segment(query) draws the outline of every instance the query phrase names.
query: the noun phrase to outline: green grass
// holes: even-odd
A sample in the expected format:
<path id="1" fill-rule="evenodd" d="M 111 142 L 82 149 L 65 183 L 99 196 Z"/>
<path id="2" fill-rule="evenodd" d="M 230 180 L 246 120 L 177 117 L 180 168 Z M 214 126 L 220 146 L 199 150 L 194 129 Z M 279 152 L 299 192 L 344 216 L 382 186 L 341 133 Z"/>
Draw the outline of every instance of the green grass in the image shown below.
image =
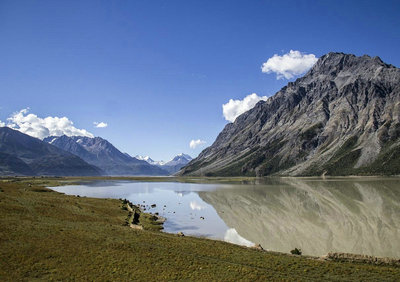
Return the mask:
<path id="1" fill-rule="evenodd" d="M 44 189 L 43 185 L 59 185 L 65 183 L 65 179 L 13 179 L 0 179 L 0 212 L 0 281 L 38 280 L 133 280 L 137 281 L 194 280 L 246 281 L 287 280 L 319 280 L 339 280 L 358 281 L 362 280 L 393 281 L 400 277 L 400 268 L 392 266 L 379 266 L 368 264 L 317 260 L 305 257 L 266 252 L 222 242 L 185 236 L 181 237 L 156 231 L 131 229 L 124 224 L 129 212 L 123 209 L 120 200 L 68 196 Z M 88 179 L 67 179 L 74 182 L 85 181 Z"/>

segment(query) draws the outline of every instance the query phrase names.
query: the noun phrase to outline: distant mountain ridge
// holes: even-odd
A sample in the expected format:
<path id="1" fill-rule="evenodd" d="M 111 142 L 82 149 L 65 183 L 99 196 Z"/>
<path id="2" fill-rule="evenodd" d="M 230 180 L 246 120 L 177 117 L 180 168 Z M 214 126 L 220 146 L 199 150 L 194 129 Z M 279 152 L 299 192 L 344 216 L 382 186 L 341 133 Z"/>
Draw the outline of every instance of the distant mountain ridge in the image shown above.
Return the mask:
<path id="1" fill-rule="evenodd" d="M 29 176 L 36 175 L 67 176 L 98 176 L 103 174 L 103 171 L 95 166 L 89 164 L 77 156 L 42 141 L 38 139 L 7 127 L 0 127 L 0 175 L 25 175 Z"/>
<path id="2" fill-rule="evenodd" d="M 319 175 L 382 174 L 400 174 L 400 69 L 385 63 L 378 57 L 360 56 L 332 52 L 321 57 L 307 74 L 284 87 L 266 101 L 261 101 L 252 109 L 239 116 L 234 123 L 227 124 L 212 145 L 201 152 L 197 158 L 192 161 L 180 171 L 179 175 L 236 176 L 246 175 L 251 176 L 284 175 L 296 176 Z"/>
<path id="3" fill-rule="evenodd" d="M 155 165 L 169 172 L 169 174 L 173 174 L 177 172 L 184 166 L 188 164 L 193 158 L 189 155 L 182 153 L 176 156 L 171 160 L 167 162 L 161 161 L 155 161 L 151 158 L 148 156 L 143 156 L 137 155 L 135 158 L 142 160 L 144 160 L 151 164 Z"/>
<path id="4" fill-rule="evenodd" d="M 135 158 L 141 160 L 148 162 L 150 164 L 155 165 L 159 165 L 161 166 L 165 164 L 165 162 L 163 161 L 155 161 L 151 158 L 148 156 L 144 156 L 136 155 Z"/>
<path id="5" fill-rule="evenodd" d="M 108 141 L 100 137 L 69 136 L 64 135 L 59 137 L 55 136 L 46 137 L 43 141 L 76 155 L 80 157 L 87 162 L 100 168 L 108 175 L 168 175 L 168 172 L 156 166 L 150 164 L 145 161 L 136 159 L 125 153 L 123 153 L 116 148 Z"/>

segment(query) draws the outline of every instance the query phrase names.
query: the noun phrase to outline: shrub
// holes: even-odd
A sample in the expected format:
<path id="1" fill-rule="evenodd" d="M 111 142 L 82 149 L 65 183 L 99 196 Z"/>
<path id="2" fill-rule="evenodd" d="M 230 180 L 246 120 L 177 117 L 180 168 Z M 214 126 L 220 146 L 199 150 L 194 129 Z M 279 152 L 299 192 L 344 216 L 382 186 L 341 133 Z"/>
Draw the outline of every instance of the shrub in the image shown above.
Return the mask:
<path id="1" fill-rule="evenodd" d="M 296 255 L 301 255 L 302 253 L 301 249 L 296 248 L 292 250 L 291 249 L 290 253 Z"/>

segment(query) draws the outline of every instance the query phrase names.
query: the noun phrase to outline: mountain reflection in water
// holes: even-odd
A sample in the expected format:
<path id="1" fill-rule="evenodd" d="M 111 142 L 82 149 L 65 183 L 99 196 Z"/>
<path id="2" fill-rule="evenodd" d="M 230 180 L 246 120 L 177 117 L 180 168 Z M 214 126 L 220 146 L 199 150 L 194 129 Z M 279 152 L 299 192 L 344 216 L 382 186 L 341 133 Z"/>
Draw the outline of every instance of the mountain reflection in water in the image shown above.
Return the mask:
<path id="1" fill-rule="evenodd" d="M 303 254 L 320 255 L 333 251 L 365 254 L 379 256 L 400 257 L 400 181 L 396 179 L 338 179 L 324 180 L 285 178 L 277 180 L 270 180 L 266 183 L 261 185 L 233 185 L 231 189 L 222 189 L 211 191 L 199 192 L 199 196 L 206 202 L 213 206 L 228 227 L 235 229 L 240 236 L 252 242 L 261 244 L 263 248 L 276 251 L 287 252 L 296 247 L 303 249 Z"/>

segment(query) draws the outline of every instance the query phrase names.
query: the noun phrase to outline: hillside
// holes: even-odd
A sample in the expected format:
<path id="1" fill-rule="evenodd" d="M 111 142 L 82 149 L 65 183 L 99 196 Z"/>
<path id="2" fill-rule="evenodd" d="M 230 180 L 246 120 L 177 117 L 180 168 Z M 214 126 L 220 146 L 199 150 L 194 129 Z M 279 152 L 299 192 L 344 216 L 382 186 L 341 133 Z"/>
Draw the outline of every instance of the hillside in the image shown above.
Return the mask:
<path id="1" fill-rule="evenodd" d="M 267 101 L 261 101 L 252 109 L 239 116 L 234 123 L 228 123 L 212 145 L 206 149 L 194 160 L 180 171 L 179 175 L 232 176 L 250 176 L 285 175 L 298 176 L 321 175 L 380 174 L 400 174 L 400 69 L 385 63 L 378 57 L 361 56 L 339 53 L 330 53 L 321 57 L 309 72 L 300 78 L 284 87 Z"/>

